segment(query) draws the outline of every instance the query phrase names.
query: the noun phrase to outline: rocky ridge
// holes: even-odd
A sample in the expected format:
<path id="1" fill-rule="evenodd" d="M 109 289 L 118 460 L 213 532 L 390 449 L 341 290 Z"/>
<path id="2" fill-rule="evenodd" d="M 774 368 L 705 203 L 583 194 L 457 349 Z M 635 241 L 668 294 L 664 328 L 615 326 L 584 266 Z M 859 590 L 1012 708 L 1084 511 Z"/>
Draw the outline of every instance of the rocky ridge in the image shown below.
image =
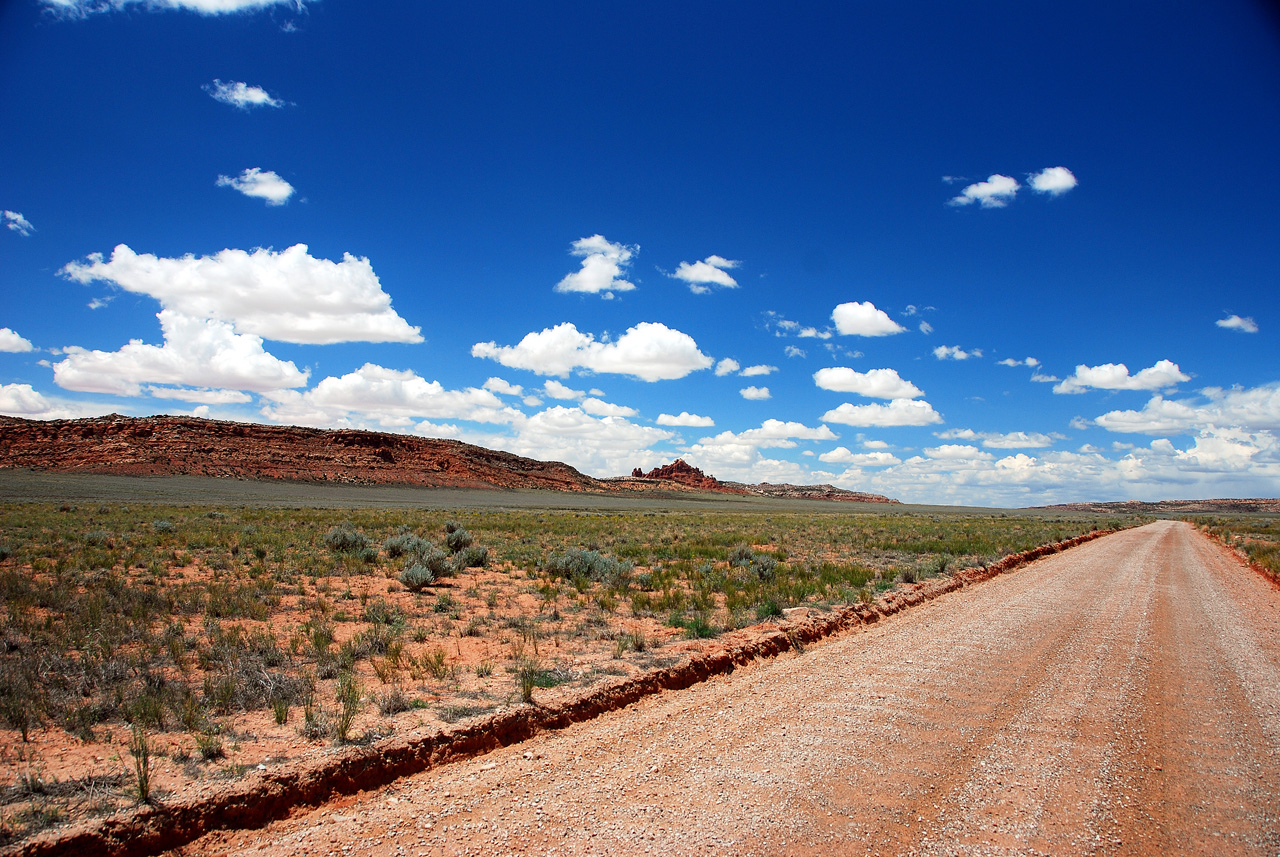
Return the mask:
<path id="1" fill-rule="evenodd" d="M 39 421 L 0 417 L 0 467 L 55 471 L 144 476 L 190 475 L 245 479 L 364 484 L 403 484 L 430 487 L 488 488 L 534 488 L 573 492 L 609 490 L 602 483 L 563 463 L 540 461 L 451 440 L 353 430 L 333 430 L 263 425 L 171 416 L 135 418 L 113 415 L 90 419 Z"/>

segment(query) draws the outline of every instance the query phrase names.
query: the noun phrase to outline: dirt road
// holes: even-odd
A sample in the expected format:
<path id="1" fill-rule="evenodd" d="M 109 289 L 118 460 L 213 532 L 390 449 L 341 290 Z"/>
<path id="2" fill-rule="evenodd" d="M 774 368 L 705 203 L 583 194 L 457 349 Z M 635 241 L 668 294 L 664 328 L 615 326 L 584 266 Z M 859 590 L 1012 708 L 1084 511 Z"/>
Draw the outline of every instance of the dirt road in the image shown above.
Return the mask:
<path id="1" fill-rule="evenodd" d="M 420 774 L 375 794 L 347 798 L 257 831 L 211 835 L 183 849 L 182 854 L 344 855 L 665 854 L 1280 854 L 1280 592 L 1182 523 L 1162 522 L 1107 537 L 904 613 L 872 628 L 690 690 L 652 698 L 625 710 L 467 762 Z"/>

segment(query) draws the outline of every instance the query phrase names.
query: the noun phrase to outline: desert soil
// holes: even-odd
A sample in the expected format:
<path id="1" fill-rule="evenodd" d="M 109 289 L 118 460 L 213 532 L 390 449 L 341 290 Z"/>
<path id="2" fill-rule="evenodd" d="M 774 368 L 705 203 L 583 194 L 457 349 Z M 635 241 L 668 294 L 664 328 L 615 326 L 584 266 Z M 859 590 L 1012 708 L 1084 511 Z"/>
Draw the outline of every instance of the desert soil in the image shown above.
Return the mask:
<path id="1" fill-rule="evenodd" d="M 182 849 L 181 855 L 706 854 L 1280 854 L 1280 591 L 1184 523 L 1160 522 L 1101 539 L 907 611 L 870 628 L 685 691 L 655 696 L 622 711 L 468 761 L 409 777 L 379 792 L 346 797 L 258 830 L 212 834 Z"/>

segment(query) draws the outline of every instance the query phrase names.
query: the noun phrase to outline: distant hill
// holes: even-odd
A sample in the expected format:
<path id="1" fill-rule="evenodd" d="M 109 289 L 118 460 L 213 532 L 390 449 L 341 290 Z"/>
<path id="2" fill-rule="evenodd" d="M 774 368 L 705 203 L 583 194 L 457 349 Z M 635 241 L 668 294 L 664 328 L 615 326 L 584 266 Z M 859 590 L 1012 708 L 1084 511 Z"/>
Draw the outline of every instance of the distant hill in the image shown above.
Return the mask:
<path id="1" fill-rule="evenodd" d="M 617 479 L 595 479 L 564 463 L 541 461 L 452 440 L 356 430 L 333 430 L 243 423 L 174 416 L 130 417 L 112 415 L 88 419 L 39 421 L 0 416 L 0 468 L 137 476 L 193 476 L 324 483 L 407 485 L 431 487 L 536 489 L 577 492 L 712 492 L 785 498 L 896 502 L 880 496 L 846 491 L 829 486 L 753 485 L 723 483 L 680 460 L 651 471 Z"/>
<path id="2" fill-rule="evenodd" d="M 673 463 L 661 466 L 645 473 L 639 467 L 634 470 L 631 477 L 608 481 L 627 483 L 668 483 L 698 490 L 789 499 L 827 500 L 894 504 L 900 502 L 881 495 L 845 490 L 827 484 L 811 485 L 772 484 L 768 483 L 750 484 L 735 482 L 722 482 L 687 463 L 682 459 L 676 459 Z"/>
<path id="3" fill-rule="evenodd" d="M 1249 499 L 1220 499 L 1152 501 L 1090 502 L 1062 504 L 1037 508 L 1105 514 L 1148 514 L 1152 515 L 1193 514 L 1256 513 L 1280 513 L 1280 499 L 1253 498 Z"/>
<path id="4" fill-rule="evenodd" d="M 137 476 L 190 475 L 247 479 L 474 488 L 529 488 L 579 492 L 610 490 L 602 483 L 560 462 L 544 462 L 451 440 L 353 430 L 329 430 L 252 424 L 169 416 L 134 418 L 115 415 L 97 418 L 41 422 L 0 416 L 0 467 Z"/>

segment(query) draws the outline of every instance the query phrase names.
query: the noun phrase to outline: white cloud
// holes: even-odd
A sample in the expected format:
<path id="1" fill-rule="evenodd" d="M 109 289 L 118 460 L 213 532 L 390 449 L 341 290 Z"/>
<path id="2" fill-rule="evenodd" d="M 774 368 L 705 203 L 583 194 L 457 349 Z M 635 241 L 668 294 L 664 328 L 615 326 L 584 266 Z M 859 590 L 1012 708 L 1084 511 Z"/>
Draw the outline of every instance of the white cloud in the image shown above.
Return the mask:
<path id="1" fill-rule="evenodd" d="M 924 392 L 910 382 L 901 378 L 895 369 L 873 369 L 863 374 L 845 366 L 821 369 L 812 376 L 818 387 L 832 391 L 853 393 L 872 398 L 891 399 L 913 399 L 923 396 Z"/>
<path id="2" fill-rule="evenodd" d="M 827 463 L 851 465 L 859 467 L 867 466 L 874 467 L 881 467 L 900 464 L 902 460 L 891 453 L 885 452 L 854 453 L 844 446 L 840 446 L 828 452 L 818 455 L 819 460 Z"/>
<path id="3" fill-rule="evenodd" d="M 34 350 L 34 346 L 31 342 L 8 327 L 0 328 L 0 352 L 19 353 L 30 352 Z"/>
<path id="4" fill-rule="evenodd" d="M 1055 196 L 1059 196 L 1076 187 L 1078 183 L 1076 178 L 1071 171 L 1064 167 L 1059 166 L 1045 169 L 1030 176 L 1028 182 L 1034 191 Z"/>
<path id="5" fill-rule="evenodd" d="M 518 426 L 515 437 L 471 438 L 473 442 L 546 461 L 563 461 L 589 474 L 603 476 L 630 473 L 634 467 L 653 467 L 670 457 L 650 451 L 649 446 L 675 438 L 674 433 L 663 429 L 637 425 L 621 417 L 612 416 L 594 417 L 575 407 L 555 406 L 532 416 Z"/>
<path id="6" fill-rule="evenodd" d="M 894 399 L 886 405 L 882 404 L 853 405 L 849 403 L 845 403 L 821 416 L 821 421 L 858 426 L 892 427 L 903 426 L 923 426 L 942 422 L 942 418 L 929 403 L 922 400 L 902 399 Z"/>
<path id="7" fill-rule="evenodd" d="M 112 406 L 67 402 L 51 399 L 34 390 L 31 385 L 14 383 L 0 385 L 0 414 L 27 419 L 38 420 L 73 419 L 106 414 L 112 411 Z"/>
<path id="8" fill-rule="evenodd" d="M 1257 324 L 1252 317 L 1243 317 L 1234 314 L 1222 319 L 1218 320 L 1214 323 L 1221 328 L 1235 330 L 1246 333 L 1256 333 L 1259 329 Z"/>
<path id="9" fill-rule="evenodd" d="M 756 401 L 771 399 L 771 394 L 768 387 L 757 387 L 753 385 L 739 390 L 740 394 L 743 398 Z"/>
<path id="10" fill-rule="evenodd" d="M 1043 383 L 1055 383 L 1060 380 L 1057 376 L 1050 374 L 1045 374 L 1038 371 L 1033 373 L 1030 380 L 1034 382 Z"/>
<path id="11" fill-rule="evenodd" d="M 172 310 L 163 310 L 158 314 L 164 339 L 163 346 L 148 345 L 135 339 L 116 352 L 92 351 L 73 346 L 64 349 L 65 359 L 53 365 L 54 381 L 64 389 L 135 396 L 141 393 L 143 384 L 157 384 L 259 391 L 305 386 L 309 373 L 299 370 L 293 362 L 279 360 L 263 350 L 261 337 L 250 334 L 237 334 L 228 322 L 190 318 Z"/>
<path id="12" fill-rule="evenodd" d="M 595 416 L 626 417 L 634 417 L 639 413 L 633 408 L 606 402 L 594 397 L 588 397 L 581 402 L 580 407 L 585 413 Z"/>
<path id="13" fill-rule="evenodd" d="M 508 367 L 529 370 L 541 375 L 568 376 L 575 368 L 603 374 L 622 374 L 649 381 L 678 379 L 711 366 L 714 361 L 699 350 L 691 336 L 660 323 L 643 322 L 629 329 L 615 343 L 596 341 L 594 335 L 580 333 L 572 323 L 566 322 L 549 329 L 527 334 L 516 346 L 498 346 L 494 341 L 474 344 L 470 353 L 475 357 L 493 359 Z"/>
<path id="14" fill-rule="evenodd" d="M 1014 197 L 1020 185 L 1014 178 L 999 174 L 993 174 L 985 181 L 971 184 L 964 188 L 961 194 L 951 199 L 948 203 L 954 206 L 963 206 L 978 202 L 983 208 L 997 208 L 1006 206 Z"/>
<path id="15" fill-rule="evenodd" d="M 208 16 L 255 11 L 276 5 L 292 6 L 300 9 L 307 0 L 40 0 L 45 6 L 62 14 L 73 17 L 81 17 L 88 14 L 122 10 L 129 6 L 142 4 L 146 9 L 157 10 L 173 9 L 189 11 Z"/>
<path id="16" fill-rule="evenodd" d="M 1008 358 L 998 361 L 998 365 L 1014 367 L 1024 366 L 1034 368 L 1040 366 L 1040 361 L 1032 357 L 1028 357 L 1023 360 L 1017 360 L 1012 358 Z"/>
<path id="17" fill-rule="evenodd" d="M 976 432 L 970 429 L 953 429 L 935 434 L 941 439 L 954 439 L 980 441 L 983 447 L 999 449 L 1042 448 L 1051 446 L 1056 439 L 1064 439 L 1061 435 L 1050 435 L 1034 432 L 1017 431 L 1008 433 L 986 432 Z"/>
<path id="18" fill-rule="evenodd" d="M 216 184 L 220 187 L 230 187 L 249 197 L 264 199 L 269 206 L 280 206 L 286 203 L 295 191 L 292 185 L 273 171 L 263 171 L 259 167 L 245 169 L 239 176 L 233 177 L 219 175 Z"/>
<path id="19" fill-rule="evenodd" d="M 1172 401 L 1155 394 L 1141 411 L 1127 410 L 1110 411 L 1094 420 L 1093 424 L 1115 432 L 1160 435 L 1190 433 L 1221 427 L 1229 427 L 1252 431 L 1280 431 L 1280 382 L 1247 389 L 1206 388 L 1200 392 L 1201 398 Z"/>
<path id="20" fill-rule="evenodd" d="M 928 335 L 932 333 L 934 329 L 931 324 L 926 321 L 921 321 L 918 326 L 919 331 L 923 334 Z"/>
<path id="21" fill-rule="evenodd" d="M 544 384 L 543 391 L 549 398 L 560 400 L 577 400 L 581 399 L 586 395 L 585 391 L 573 389 L 553 379 L 550 379 Z"/>
<path id="22" fill-rule="evenodd" d="M 923 452 L 929 457 L 935 459 L 958 460 L 993 460 L 994 456 L 971 445 L 955 444 L 944 444 L 937 447 L 924 449 Z"/>
<path id="23" fill-rule="evenodd" d="M 700 439 L 699 444 L 707 447 L 716 444 L 739 444 L 762 448 L 773 447 L 788 448 L 795 447 L 794 440 L 835 440 L 839 437 L 825 425 L 810 427 L 798 422 L 766 419 L 759 428 L 746 430 L 739 433 L 724 431 L 714 436 Z"/>
<path id="24" fill-rule="evenodd" d="M 207 404 L 241 404 L 251 402 L 253 397 L 241 391 L 222 389 L 188 389 L 152 386 L 147 386 L 145 392 L 153 398 L 177 400 Z"/>
<path id="25" fill-rule="evenodd" d="M 784 354 L 789 358 L 803 358 L 807 356 L 806 352 L 797 346 L 789 345 L 784 348 Z"/>
<path id="26" fill-rule="evenodd" d="M 731 358 L 724 358 L 715 364 L 715 376 L 720 377 L 737 372 L 740 368 L 740 364 L 735 360 Z"/>
<path id="27" fill-rule="evenodd" d="M 328 427 L 364 427 L 370 425 L 399 429 L 408 425 L 413 418 L 442 419 L 459 419 L 486 423 L 509 424 L 522 422 L 526 417 L 523 413 L 506 405 L 493 393 L 484 389 L 447 390 L 439 382 L 426 380 L 410 370 L 393 370 L 369 362 L 359 369 L 340 377 L 326 377 L 313 388 L 304 392 L 278 390 L 263 395 L 270 402 L 261 412 L 272 421 Z"/>
<path id="28" fill-rule="evenodd" d="M 303 243 L 279 252 L 260 248 L 250 252 L 229 248 L 207 257 L 162 258 L 149 254 L 138 254 L 122 243 L 115 248 L 108 262 L 99 254 L 89 255 L 87 263 L 70 262 L 59 273 L 81 283 L 104 279 L 128 291 L 150 295 L 165 307 L 195 319 L 212 319 L 231 323 L 237 332 L 293 343 L 318 344 L 359 341 L 421 343 L 420 327 L 411 326 L 395 312 L 368 259 L 345 254 L 342 263 L 311 257 Z"/>
<path id="29" fill-rule="evenodd" d="M 882 440 L 873 440 L 865 440 L 862 445 L 866 448 L 871 449 L 887 449 L 891 446 L 886 442 Z"/>
<path id="30" fill-rule="evenodd" d="M 686 449 L 683 456 L 689 463 L 720 479 L 730 479 L 753 483 L 765 481 L 806 483 L 832 475 L 812 472 L 805 466 L 784 460 L 764 458 L 760 451 L 763 448 L 794 448 L 797 440 L 828 440 L 836 437 L 826 426 L 808 427 L 798 423 L 767 419 L 760 428 L 737 433 L 726 431 L 712 437 L 706 437 Z"/>
<path id="31" fill-rule="evenodd" d="M 906 328 L 893 321 L 885 312 L 877 308 L 870 301 L 842 303 L 833 310 L 832 317 L 836 330 L 841 334 L 874 337 L 896 334 L 905 332 Z"/>
<path id="32" fill-rule="evenodd" d="M 960 361 L 972 358 L 980 358 L 983 353 L 981 349 L 971 349 L 966 351 L 958 346 L 944 346 L 933 348 L 933 353 L 936 358 L 940 360 L 946 360 L 948 359 Z"/>
<path id="33" fill-rule="evenodd" d="M 710 417 L 696 415 L 683 411 L 679 415 L 661 414 L 656 419 L 657 425 L 692 427 L 710 427 L 715 425 L 715 421 Z"/>
<path id="34" fill-rule="evenodd" d="M 727 269 L 737 268 L 741 262 L 714 255 L 704 260 L 693 263 L 681 262 L 672 277 L 685 281 L 694 294 L 708 294 L 711 290 L 710 285 L 716 285 L 728 288 L 736 288 L 739 284 L 727 273 Z"/>
<path id="35" fill-rule="evenodd" d="M 628 291 L 635 289 L 634 284 L 620 278 L 638 250 L 639 246 L 618 244 L 607 241 L 602 235 L 597 234 L 590 237 L 578 239 L 572 243 L 571 255 L 582 257 L 581 269 L 565 276 L 555 287 L 556 291 L 612 295 L 613 292 Z"/>
<path id="36" fill-rule="evenodd" d="M 20 212 L 4 210 L 3 217 L 7 228 L 18 233 L 27 238 L 36 229 Z"/>
<path id="37" fill-rule="evenodd" d="M 522 396 L 524 391 L 522 385 L 514 385 L 499 377 L 489 377 L 482 386 L 485 389 L 500 395 Z"/>
<path id="38" fill-rule="evenodd" d="M 1092 367 L 1082 364 L 1078 365 L 1074 373 L 1053 388 L 1053 393 L 1064 394 L 1084 393 L 1089 388 L 1112 390 L 1157 390 L 1167 388 L 1191 379 L 1176 364 L 1166 359 L 1162 359 L 1152 366 L 1131 376 L 1126 365 L 1110 363 Z"/>
<path id="39" fill-rule="evenodd" d="M 207 84 L 202 87 L 211 97 L 220 102 L 245 110 L 255 107 L 269 106 L 279 108 L 284 106 L 284 102 L 269 95 L 266 90 L 258 86 L 236 81 L 224 82 L 216 78 L 211 84 Z"/>
<path id="40" fill-rule="evenodd" d="M 769 365 L 755 365 L 747 367 L 740 372 L 740 375 L 744 377 L 765 376 L 778 371 L 778 367 Z"/>

